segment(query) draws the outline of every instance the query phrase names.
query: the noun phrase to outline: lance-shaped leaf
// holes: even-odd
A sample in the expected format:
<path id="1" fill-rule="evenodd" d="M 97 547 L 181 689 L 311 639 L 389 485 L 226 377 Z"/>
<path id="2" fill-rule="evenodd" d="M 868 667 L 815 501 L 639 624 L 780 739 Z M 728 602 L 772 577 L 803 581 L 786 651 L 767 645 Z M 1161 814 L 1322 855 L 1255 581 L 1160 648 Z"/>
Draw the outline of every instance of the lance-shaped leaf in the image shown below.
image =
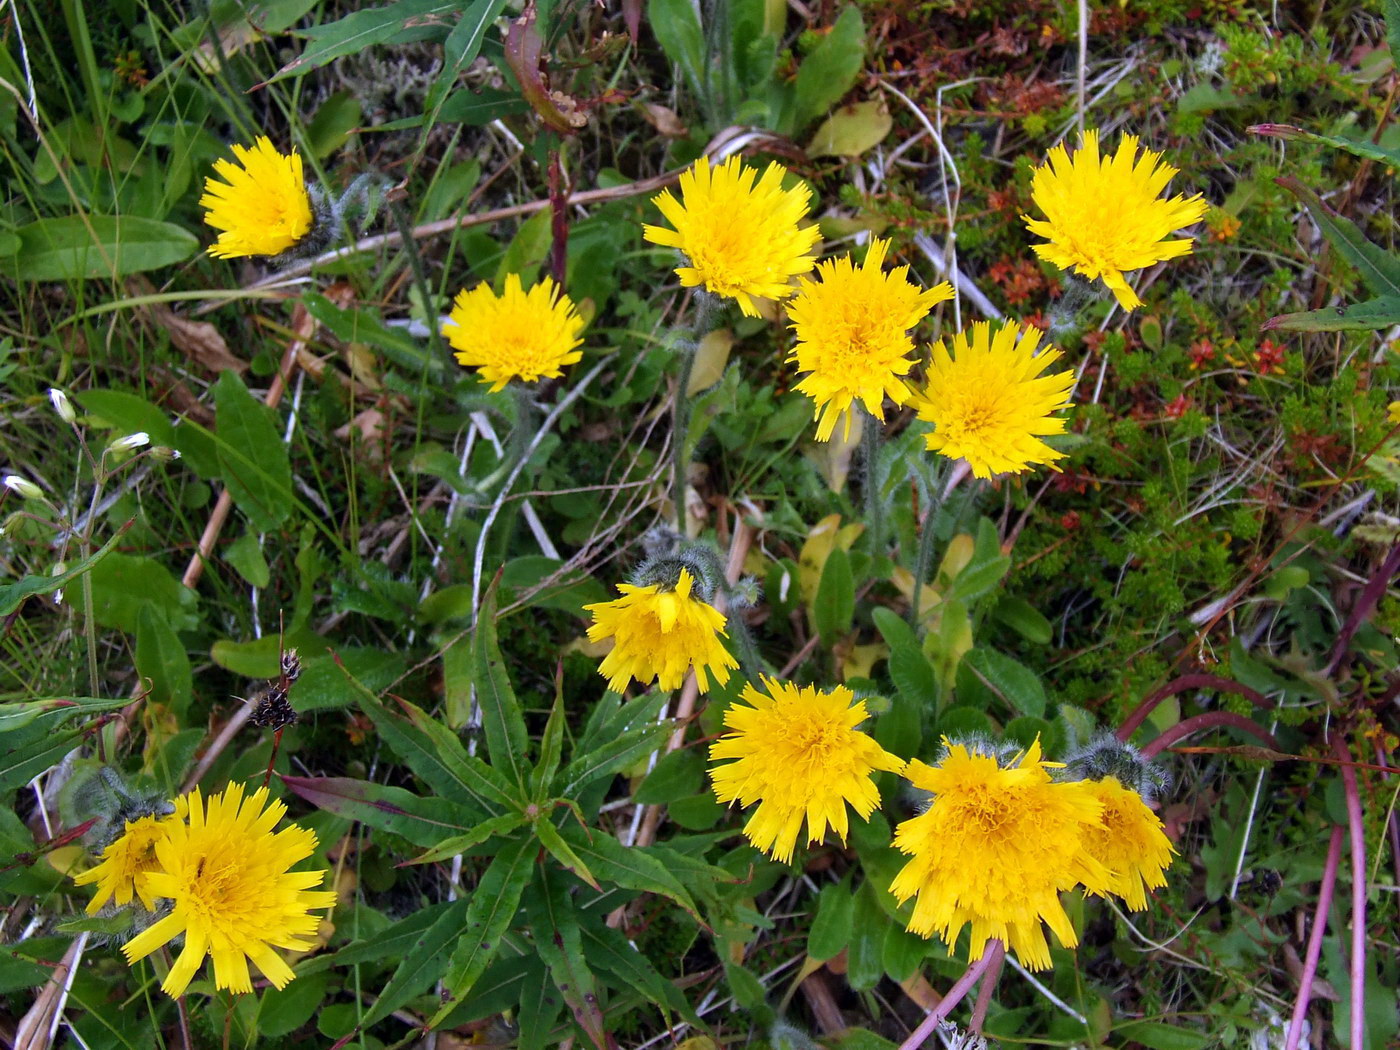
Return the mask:
<path id="1" fill-rule="evenodd" d="M 1389 295 L 1372 299 L 1343 308 L 1331 308 L 1274 316 L 1261 324 L 1261 330 L 1284 330 L 1318 332 L 1337 331 L 1365 331 L 1387 329 L 1400 322 L 1400 295 Z"/>
<path id="2" fill-rule="evenodd" d="M 673 723 L 668 719 L 635 727 L 600 745 L 597 749 L 573 759 L 565 766 L 557 779 L 560 794 L 571 798 L 575 797 L 599 777 L 610 775 L 637 762 L 657 749 L 672 731 Z"/>
<path id="3" fill-rule="evenodd" d="M 563 867 L 570 871 L 596 891 L 601 893 L 602 889 L 584 861 L 578 856 L 546 817 L 535 822 L 534 829 L 542 845 Z"/>
<path id="4" fill-rule="evenodd" d="M 485 872 L 470 899 L 470 904 L 444 979 L 447 998 L 429 1023 L 429 1028 L 436 1027 L 452 1013 L 459 1001 L 467 995 L 498 952 L 501 939 L 519 907 L 521 897 L 531 875 L 539 846 L 535 838 L 522 836 L 504 844 Z"/>
<path id="5" fill-rule="evenodd" d="M 520 809 L 523 805 L 505 778 L 478 759 L 468 754 L 455 734 L 411 703 L 397 700 L 407 718 L 399 718 L 391 714 L 371 691 L 346 671 L 346 676 L 361 709 L 373 722 L 380 735 L 393 751 L 436 793 L 465 807 L 478 809 L 479 817 L 500 815 L 504 811 Z"/>
<path id="6" fill-rule="evenodd" d="M 1400 151 L 1379 146 L 1368 139 L 1353 139 L 1319 133 L 1291 125 L 1270 123 L 1250 126 L 1246 130 L 1256 134 L 1286 139 L 1316 142 L 1342 150 L 1364 159 L 1368 159 L 1392 167 L 1400 168 Z"/>
<path id="7" fill-rule="evenodd" d="M 591 832 L 567 824 L 560 832 L 576 854 L 595 873 L 604 880 L 625 888 L 658 894 L 672 900 L 698 921 L 700 916 L 692 897 L 684 885 L 652 851 L 656 847 L 627 847 L 610 835 L 596 829 Z M 730 879 L 728 872 L 721 872 L 721 878 Z"/>
<path id="8" fill-rule="evenodd" d="M 131 703 L 130 698 L 52 697 L 38 700 L 9 703 L 0 706 L 0 734 L 6 734 L 24 728 L 37 719 L 46 716 L 45 724 L 49 730 L 75 717 L 86 714 L 95 714 L 122 708 Z"/>
<path id="9" fill-rule="evenodd" d="M 527 782 L 527 732 L 523 717 L 498 645 L 496 624 L 498 591 L 500 576 L 499 571 L 483 598 L 473 638 L 473 661 L 478 702 L 481 710 L 482 726 L 493 766 L 503 772 L 509 780 L 523 791 Z"/>
<path id="10" fill-rule="evenodd" d="M 310 41 L 300 56 L 285 65 L 261 86 L 291 76 L 300 76 L 339 57 L 360 52 L 374 45 L 401 41 L 395 38 L 420 39 L 424 31 L 448 27 L 453 13 L 460 8 L 460 0 L 400 0 L 396 3 L 359 10 L 337 21 L 299 31 L 299 35 L 307 37 Z"/>
<path id="11" fill-rule="evenodd" d="M 1290 191 L 1305 205 L 1327 239 L 1348 262 L 1356 268 L 1367 287 L 1374 296 L 1382 297 L 1400 295 L 1400 258 L 1369 241 L 1352 221 L 1340 215 L 1325 204 L 1317 194 L 1294 178 L 1287 177 L 1276 179 L 1277 183 Z"/>
<path id="12" fill-rule="evenodd" d="M 55 575 L 27 575 L 0 587 L 0 617 L 7 616 L 16 611 L 25 599 L 34 595 L 51 593 L 68 584 L 88 571 L 111 552 L 135 519 L 131 519 L 121 526 L 105 544 L 90 556 L 74 564 L 65 572 Z"/>
<path id="13" fill-rule="evenodd" d="M 448 903 L 432 923 L 416 935 L 407 945 L 401 962 L 359 1025 L 361 1031 L 378 1022 L 433 985 L 447 969 L 447 948 L 456 941 L 468 914 L 470 902 L 464 899 Z M 374 939 L 381 951 L 377 959 L 397 957 L 386 949 L 382 934 Z"/>
<path id="14" fill-rule="evenodd" d="M 556 693 L 554 703 L 540 743 L 540 754 L 531 778 L 531 791 L 536 801 L 543 802 L 558 770 L 561 757 L 564 725 L 562 663 L 556 667 Z"/>
<path id="15" fill-rule="evenodd" d="M 509 813 L 486 820 L 465 834 L 448 837 L 424 853 L 404 863 L 409 864 L 435 863 L 465 853 L 491 838 L 500 835 L 506 835 L 527 823 L 527 817 L 521 813 Z"/>
<path id="16" fill-rule="evenodd" d="M 534 0 L 528 0 L 520 18 L 512 22 L 506 34 L 504 52 L 505 61 L 520 84 L 523 95 L 543 122 L 551 129 L 565 135 L 573 134 L 587 122 L 586 115 L 579 111 L 568 97 L 548 89 L 542 69 L 543 41 L 536 27 L 536 9 Z M 568 114 L 561 109 L 560 101 L 568 104 Z"/>
<path id="17" fill-rule="evenodd" d="M 418 796 L 404 789 L 351 778 L 325 778 L 284 776 L 283 781 L 291 791 L 320 809 L 404 837 L 416 845 L 429 847 L 454 834 L 464 832 L 477 823 L 475 814 L 446 799 Z"/>
<path id="18" fill-rule="evenodd" d="M 617 979 L 617 986 L 636 989 L 664 1010 L 674 1011 L 692 1025 L 701 1025 L 698 1016 L 675 984 L 658 973 L 644 954 L 634 947 L 620 931 L 592 922 L 583 922 L 581 926 L 585 953 L 594 969 Z"/>
<path id="19" fill-rule="evenodd" d="M 584 958 L 581 933 L 576 912 L 569 898 L 569 883 L 565 876 L 547 866 L 537 868 L 533 891 L 525 900 L 525 908 L 534 936 L 536 951 L 548 966 L 555 983 L 570 1008 L 575 1020 L 598 1050 L 610 1050 L 611 1046 L 597 1000 L 595 979 Z"/>

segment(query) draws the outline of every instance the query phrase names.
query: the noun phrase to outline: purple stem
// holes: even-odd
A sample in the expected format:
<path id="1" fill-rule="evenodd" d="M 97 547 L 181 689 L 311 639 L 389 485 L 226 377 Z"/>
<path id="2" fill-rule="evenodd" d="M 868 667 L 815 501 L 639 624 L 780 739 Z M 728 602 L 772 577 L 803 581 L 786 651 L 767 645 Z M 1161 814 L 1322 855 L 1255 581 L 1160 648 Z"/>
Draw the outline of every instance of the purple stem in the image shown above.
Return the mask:
<path id="1" fill-rule="evenodd" d="M 1391 811 L 1387 825 L 1387 833 L 1392 854 L 1392 861 L 1395 867 L 1395 883 L 1400 886 L 1400 814 Z M 1375 751 L 1377 764 L 1387 769 L 1393 768 L 1388 765 L 1385 752 L 1379 743 L 1375 743 Z"/>
<path id="2" fill-rule="evenodd" d="M 969 1022 L 969 1030 L 980 1036 L 986 1017 L 1003 965 L 1005 954 L 1004 944 L 996 939 L 988 949 L 988 953 L 994 956 L 993 960 L 981 981 L 973 1012 Z"/>
<path id="3" fill-rule="evenodd" d="M 1220 711 L 1211 711 L 1184 720 L 1162 733 L 1141 749 L 1144 758 L 1152 758 L 1168 747 L 1189 735 L 1204 729 L 1221 726 L 1228 726 L 1248 733 L 1263 741 L 1269 748 L 1278 751 L 1278 744 L 1274 737 L 1256 723 L 1232 712 Z"/>
<path id="4" fill-rule="evenodd" d="M 999 940 L 991 939 L 988 944 L 981 959 L 971 965 L 938 1004 L 925 1018 L 911 1035 L 900 1045 L 899 1050 L 917 1050 L 966 995 L 992 964 L 993 960 L 1000 962 L 1005 949 Z"/>
<path id="5" fill-rule="evenodd" d="M 1343 829 L 1338 825 L 1333 827 L 1307 947 L 1300 987 L 1291 1018 L 1284 1050 L 1296 1050 L 1301 1040 L 1303 1022 L 1309 1005 L 1330 909 L 1340 857 Z"/>
<path id="6" fill-rule="evenodd" d="M 1127 742 L 1135 731 L 1158 704 L 1169 697 L 1188 690 L 1203 689 L 1232 693 L 1246 697 L 1256 706 L 1270 706 L 1266 697 L 1254 690 L 1238 682 L 1220 676 L 1202 673 L 1181 676 L 1165 684 L 1143 700 L 1117 731 L 1116 735 L 1120 741 Z"/>
<path id="7" fill-rule="evenodd" d="M 1350 1046 L 1355 1050 L 1363 1050 L 1364 1028 L 1366 925 L 1366 874 L 1364 828 L 1359 791 L 1353 757 L 1338 734 L 1332 738 L 1332 749 L 1340 762 L 1348 815 L 1353 883 L 1352 888 L 1351 930 L 1352 936 L 1350 967 L 1351 994 L 1350 1013 Z"/>
<path id="8" fill-rule="evenodd" d="M 1347 648 L 1356 631 L 1375 608 L 1396 572 L 1400 570 L 1400 543 L 1396 543 L 1378 570 L 1369 580 L 1347 617 L 1338 635 L 1325 673 L 1330 676 L 1336 671 L 1346 654 Z"/>

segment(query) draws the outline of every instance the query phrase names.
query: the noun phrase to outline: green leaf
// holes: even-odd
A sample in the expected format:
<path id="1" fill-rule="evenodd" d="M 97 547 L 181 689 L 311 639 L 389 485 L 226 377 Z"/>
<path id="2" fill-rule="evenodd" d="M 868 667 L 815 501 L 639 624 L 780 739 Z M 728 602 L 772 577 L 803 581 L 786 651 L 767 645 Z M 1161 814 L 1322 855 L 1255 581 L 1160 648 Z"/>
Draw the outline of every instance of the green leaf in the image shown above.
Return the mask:
<path id="1" fill-rule="evenodd" d="M 580 859 L 600 878 L 624 888 L 656 894 L 670 899 L 699 921 L 699 913 L 689 892 L 663 860 L 673 852 L 660 847 L 628 847 L 599 829 L 590 833 L 574 826 L 565 826 L 560 833 Z M 720 877 L 728 879 L 727 873 L 720 872 Z"/>
<path id="2" fill-rule="evenodd" d="M 219 470 L 214 442 L 208 431 L 185 420 L 177 427 L 168 413 L 145 399 L 127 391 L 110 389 L 92 389 L 74 395 L 86 413 L 128 435 L 141 431 L 150 434 L 152 445 L 163 445 L 179 450 L 184 460 L 195 473 L 206 479 L 217 477 Z"/>
<path id="3" fill-rule="evenodd" d="M 223 557 L 239 574 L 242 578 L 252 586 L 265 589 L 270 582 L 270 571 L 257 536 L 251 532 L 246 532 L 231 544 L 224 552 Z"/>
<path id="4" fill-rule="evenodd" d="M 673 983 L 658 973 L 650 961 L 617 930 L 591 923 L 582 924 L 582 937 L 587 956 L 597 972 L 615 977 L 619 987 L 636 989 L 658 1006 L 675 1012 L 692 1024 L 699 1025 L 699 1019 L 685 997 Z"/>
<path id="5" fill-rule="evenodd" d="M 1151 1050 L 1201 1050 L 1215 1041 L 1204 1033 L 1152 1021 L 1135 1021 L 1117 1027 L 1112 1031 L 1124 1041 L 1140 1043 Z"/>
<path id="6" fill-rule="evenodd" d="M 505 5 L 505 0 L 474 0 L 462 13 L 460 19 L 449 35 L 443 47 L 444 62 L 441 71 L 428 92 L 424 103 L 425 123 L 430 128 L 441 119 L 441 111 L 462 70 L 471 64 L 478 56 L 488 27 L 498 18 Z"/>
<path id="7" fill-rule="evenodd" d="M 527 733 L 525 723 L 498 645 L 496 629 L 498 576 L 488 588 L 479 611 L 472 649 L 476 688 L 483 729 L 492 764 L 523 791 L 527 783 Z"/>
<path id="8" fill-rule="evenodd" d="M 563 697 L 563 681 L 561 673 L 556 676 L 555 700 L 540 743 L 540 756 L 531 775 L 531 790 L 537 800 L 542 801 L 547 797 L 548 789 L 558 771 L 562 750 L 565 719 Z"/>
<path id="9" fill-rule="evenodd" d="M 640 805 L 665 804 L 699 792 L 703 787 L 705 759 L 697 749 L 683 748 L 662 756 L 634 794 L 634 801 Z"/>
<path id="10" fill-rule="evenodd" d="M 818 896 L 816 910 L 808 936 L 807 952 L 813 959 L 826 960 L 834 957 L 849 944 L 854 920 L 854 898 L 848 882 L 825 884 Z"/>
<path id="11" fill-rule="evenodd" d="M 320 973 L 295 980 L 282 989 L 269 988 L 259 997 L 256 1018 L 256 1027 L 259 1037 L 273 1039 L 290 1034 L 305 1025 L 317 1011 L 325 995 L 329 981 L 329 974 Z"/>
<path id="12" fill-rule="evenodd" d="M 281 439 L 272 409 L 254 399 L 235 372 L 224 371 L 214 386 L 217 426 L 215 438 L 222 477 L 234 501 L 258 533 L 273 531 L 285 521 L 292 511 L 291 472 L 286 448 Z"/>
<path id="13" fill-rule="evenodd" d="M 305 134 L 310 151 L 317 159 L 324 160 L 346 143 L 363 118 L 362 104 L 356 96 L 345 90 L 333 94 L 321 103 L 311 121 L 306 127 Z"/>
<path id="14" fill-rule="evenodd" d="M 865 57 L 865 33 L 860 11 L 855 5 L 848 5 L 830 30 L 803 60 L 798 70 L 795 85 L 795 118 L 790 130 L 798 132 L 814 119 L 823 115 L 852 88 L 859 74 Z"/>
<path id="15" fill-rule="evenodd" d="M 350 681 L 360 707 L 371 719 L 386 744 L 438 795 L 481 810 L 483 816 L 523 808 L 523 804 L 500 774 L 480 760 L 468 754 L 455 734 L 408 701 L 397 701 L 409 717 L 405 719 L 392 716 L 372 693 L 352 677 Z"/>
<path id="16" fill-rule="evenodd" d="M 401 788 L 350 778 L 328 777 L 304 777 L 283 775 L 283 782 L 290 791 L 321 809 L 339 816 L 399 835 L 418 846 L 431 847 L 455 833 L 463 833 L 475 824 L 473 813 L 445 799 L 419 796 Z"/>
<path id="17" fill-rule="evenodd" d="M 602 892 L 602 889 L 584 861 L 578 856 L 547 818 L 542 818 L 534 822 L 533 828 L 541 844 L 561 865 L 598 892 Z"/>
<path id="18" fill-rule="evenodd" d="M 960 695 L 965 693 L 970 683 L 964 672 L 968 673 L 989 692 L 1019 714 L 1043 717 L 1047 703 L 1043 684 L 1032 671 L 1010 657 L 991 649 L 972 649 L 965 654 L 959 668 L 958 687 Z"/>
<path id="19" fill-rule="evenodd" d="M 545 208 L 523 221 L 502 256 L 492 283 L 498 293 L 502 292 L 507 275 L 516 274 L 520 276 L 523 285 L 528 286 L 535 281 L 540 267 L 548 255 L 552 241 L 552 214 Z"/>
<path id="20" fill-rule="evenodd" d="M 1386 295 L 1342 308 L 1329 308 L 1270 317 L 1261 327 L 1262 331 L 1283 330 L 1316 332 L 1333 331 L 1368 331 L 1386 329 L 1400 322 L 1400 295 Z"/>
<path id="21" fill-rule="evenodd" d="M 881 963 L 884 974 L 901 983 L 913 976 L 928 953 L 929 942 L 896 923 L 887 922 L 881 954 Z"/>
<path id="22" fill-rule="evenodd" d="M 90 578 L 92 587 L 94 620 L 101 625 L 116 628 L 133 635 L 138 632 L 140 615 L 145 610 L 161 616 L 174 630 L 195 630 L 200 623 L 195 611 L 198 603 L 197 593 L 181 584 L 165 566 L 151 558 L 114 552 L 92 567 Z"/>
<path id="23" fill-rule="evenodd" d="M 1285 124 L 1260 124 L 1247 128 L 1251 132 L 1285 139 L 1317 142 L 1393 168 L 1400 168 L 1400 151 L 1380 146 L 1366 138 L 1354 138 L 1324 134 Z M 1293 180 L 1278 179 L 1280 184 Z"/>
<path id="24" fill-rule="evenodd" d="M 532 872 L 539 847 L 535 838 L 523 838 L 505 843 L 484 874 L 471 898 L 465 920 L 458 932 L 458 940 L 449 962 L 445 979 L 446 999 L 430 1021 L 429 1028 L 435 1027 L 450 1014 L 458 1001 L 465 997 L 497 953 L 502 936 L 510 926 Z"/>
<path id="25" fill-rule="evenodd" d="M 193 682 L 190 662 L 184 645 L 155 606 L 141 607 L 138 617 L 135 651 L 135 665 L 139 677 L 151 682 L 149 700 L 167 706 L 178 716 L 183 715 L 192 697 Z"/>
<path id="26" fill-rule="evenodd" d="M 522 813 L 513 812 L 487 819 L 465 834 L 452 836 L 443 840 L 422 854 L 404 863 L 411 864 L 435 863 L 465 853 L 491 838 L 500 835 L 506 835 L 529 822 Z"/>
<path id="27" fill-rule="evenodd" d="M 1303 202 L 1327 239 L 1348 262 L 1357 269 L 1363 281 L 1375 297 L 1389 298 L 1400 295 L 1400 258 L 1388 252 L 1366 239 L 1354 222 L 1333 211 L 1310 189 L 1291 177 L 1275 180 Z M 1400 164 L 1400 157 L 1391 163 Z"/>
<path id="28" fill-rule="evenodd" d="M 595 979 L 584 958 L 581 933 L 576 911 L 570 898 L 568 879 L 547 866 L 540 866 L 536 871 L 534 891 L 525 899 L 525 910 L 532 930 L 535 949 L 549 968 L 555 984 L 569 1006 L 575 1020 L 588 1036 L 594 1047 L 604 1048 L 610 1045 L 597 999 Z"/>
<path id="29" fill-rule="evenodd" d="M 460 926 L 466 902 L 465 898 L 457 901 L 428 904 L 401 920 L 394 922 L 363 939 L 354 941 L 333 953 L 315 956 L 299 963 L 298 974 L 302 975 L 336 967 L 342 968 L 367 963 L 382 965 L 387 962 L 405 957 L 426 931 L 445 917 L 450 917 L 454 926 Z"/>
<path id="30" fill-rule="evenodd" d="M 684 78 L 697 96 L 704 96 L 706 87 L 704 34 L 700 22 L 697 7 L 688 0 L 648 0 L 648 22 L 668 59 L 679 67 Z"/>
<path id="31" fill-rule="evenodd" d="M 87 558 L 71 566 L 63 573 L 56 575 L 26 575 L 13 582 L 0 587 L 0 617 L 8 616 L 17 610 L 25 599 L 34 595 L 51 593 L 87 572 L 109 555 L 133 522 L 128 521 L 100 548 Z"/>
<path id="32" fill-rule="evenodd" d="M 565 767 L 558 780 L 561 786 L 559 793 L 568 798 L 577 798 L 579 793 L 600 777 L 610 775 L 633 764 L 657 749 L 673 730 L 673 722 L 669 719 L 658 722 L 645 723 L 620 733 L 594 750 L 572 759 Z"/>
<path id="33" fill-rule="evenodd" d="M 845 550 L 836 547 L 829 554 L 824 565 L 812 607 L 813 621 L 824 645 L 832 647 L 851 630 L 854 611 L 854 586 L 849 557 Z"/>
<path id="34" fill-rule="evenodd" d="M 300 76 L 339 57 L 360 52 L 372 46 L 389 42 L 392 38 L 408 29 L 436 25 L 446 28 L 450 23 L 450 15 L 460 8 L 459 0 L 400 0 L 384 6 L 359 10 L 335 22 L 302 30 L 298 34 L 310 40 L 300 56 L 285 65 L 262 86 L 293 76 Z"/>
<path id="35" fill-rule="evenodd" d="M 890 923 L 880 910 L 874 886 L 867 880 L 854 893 L 850 942 L 847 952 L 847 980 L 853 990 L 860 991 L 872 989 L 884 975 L 883 955 L 886 930 Z"/>
<path id="36" fill-rule="evenodd" d="M 360 1024 L 361 1031 L 367 1029 L 428 989 L 444 975 L 448 964 L 447 951 L 461 933 L 464 922 L 469 921 L 470 898 L 448 903 L 430 925 L 413 939 L 403 952 L 401 961 Z M 372 962 L 399 957 L 399 951 L 391 953 L 382 935 L 373 941 L 382 949 Z"/>
<path id="37" fill-rule="evenodd" d="M 1027 640 L 1037 644 L 1048 644 L 1052 637 L 1052 626 L 1049 620 L 1027 601 L 1005 594 L 998 601 L 993 611 L 993 615 L 998 621 L 1014 630 Z"/>
<path id="38" fill-rule="evenodd" d="M 131 701 L 123 699 L 117 700 L 81 697 L 77 698 L 57 697 L 31 701 L 0 703 L 0 734 L 12 733 L 22 729 L 44 715 L 53 715 L 49 722 L 50 727 L 59 725 L 71 718 L 85 713 L 95 714 L 117 709 L 125 706 Z"/>
<path id="39" fill-rule="evenodd" d="M 182 227 L 148 218 L 133 216 L 74 215 L 37 220 L 13 231 L 21 240 L 19 251 L 7 256 L 0 255 L 0 275 L 17 280 L 40 281 L 77 280 L 88 278 L 116 278 L 173 265 L 187 259 L 199 249 L 198 239 Z"/>
<path id="40" fill-rule="evenodd" d="M 841 107 L 818 127 L 806 149 L 809 156 L 834 156 L 857 157 L 878 145 L 892 131 L 893 121 L 887 107 L 879 100 L 872 100 Z"/>

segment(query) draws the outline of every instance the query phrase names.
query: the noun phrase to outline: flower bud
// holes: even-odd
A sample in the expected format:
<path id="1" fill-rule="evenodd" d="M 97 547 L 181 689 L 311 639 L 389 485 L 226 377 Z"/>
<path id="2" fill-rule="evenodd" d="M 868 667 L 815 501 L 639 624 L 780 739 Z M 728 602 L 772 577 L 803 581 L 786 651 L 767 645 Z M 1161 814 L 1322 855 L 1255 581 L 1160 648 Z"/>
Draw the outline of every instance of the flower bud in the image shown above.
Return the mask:
<path id="1" fill-rule="evenodd" d="M 48 395 L 55 411 L 65 423 L 72 424 L 76 421 L 76 413 L 70 400 L 64 392 L 56 388 L 49 388 Z"/>
<path id="2" fill-rule="evenodd" d="M 5 487 L 24 499 L 43 499 L 43 492 L 36 483 L 16 475 L 6 475 L 3 481 Z"/>
<path id="3" fill-rule="evenodd" d="M 181 458 L 181 453 L 176 449 L 162 445 L 151 446 L 149 454 L 154 459 L 161 462 L 170 462 Z"/>
<path id="4" fill-rule="evenodd" d="M 138 432 L 113 441 L 109 446 L 109 452 L 127 452 L 144 446 L 150 443 L 150 436 L 145 432 Z"/>

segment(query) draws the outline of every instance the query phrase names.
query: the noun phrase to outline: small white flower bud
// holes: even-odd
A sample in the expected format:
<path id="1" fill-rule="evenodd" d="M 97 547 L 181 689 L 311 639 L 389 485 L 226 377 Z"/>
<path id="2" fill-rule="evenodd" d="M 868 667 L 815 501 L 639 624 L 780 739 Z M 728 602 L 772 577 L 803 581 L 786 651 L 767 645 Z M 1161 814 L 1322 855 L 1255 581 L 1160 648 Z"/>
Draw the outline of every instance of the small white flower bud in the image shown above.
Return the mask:
<path id="1" fill-rule="evenodd" d="M 5 487 L 24 499 L 43 499 L 43 491 L 33 482 L 16 475 L 6 475 L 3 481 Z"/>
<path id="2" fill-rule="evenodd" d="M 76 419 L 76 412 L 67 395 L 62 391 L 56 388 L 49 388 L 48 395 L 55 411 L 64 422 L 70 424 L 74 423 Z"/>
<path id="3" fill-rule="evenodd" d="M 146 432 L 138 432 L 113 441 L 109 446 L 109 451 L 116 452 L 124 452 L 133 450 L 149 444 L 150 438 Z"/>
<path id="4" fill-rule="evenodd" d="M 181 458 L 181 453 L 176 449 L 167 446 L 157 445 L 150 449 L 150 456 L 160 462 L 170 462 Z"/>

